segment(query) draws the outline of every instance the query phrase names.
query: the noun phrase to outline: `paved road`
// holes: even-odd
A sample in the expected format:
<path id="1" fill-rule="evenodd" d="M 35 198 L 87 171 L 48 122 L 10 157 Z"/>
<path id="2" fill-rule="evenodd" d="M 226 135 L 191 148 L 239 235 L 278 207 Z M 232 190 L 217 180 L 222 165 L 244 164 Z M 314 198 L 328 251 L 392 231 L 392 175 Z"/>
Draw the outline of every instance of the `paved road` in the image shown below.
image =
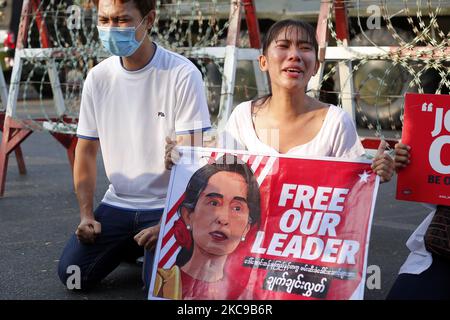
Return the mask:
<path id="1" fill-rule="evenodd" d="M 28 172 L 27 176 L 19 176 L 14 156 L 10 157 L 5 197 L 0 200 L 0 299 L 144 299 L 146 294 L 141 290 L 140 269 L 137 265 L 124 264 L 106 278 L 103 284 L 96 290 L 88 294 L 77 294 L 69 291 L 60 283 L 56 274 L 56 269 L 59 256 L 66 240 L 76 227 L 79 220 L 76 200 L 73 190 L 71 173 L 64 149 L 50 135 L 43 133 L 35 133 L 22 145 Z M 395 181 L 380 187 L 374 219 L 369 256 L 369 265 L 379 265 L 381 272 L 381 289 L 366 290 L 366 299 L 384 299 L 396 276 L 398 270 L 408 253 L 404 244 L 406 240 L 428 211 L 420 205 L 394 200 L 395 188 Z M 107 181 L 100 161 L 97 186 L 96 201 L 100 200 L 107 186 Z"/>

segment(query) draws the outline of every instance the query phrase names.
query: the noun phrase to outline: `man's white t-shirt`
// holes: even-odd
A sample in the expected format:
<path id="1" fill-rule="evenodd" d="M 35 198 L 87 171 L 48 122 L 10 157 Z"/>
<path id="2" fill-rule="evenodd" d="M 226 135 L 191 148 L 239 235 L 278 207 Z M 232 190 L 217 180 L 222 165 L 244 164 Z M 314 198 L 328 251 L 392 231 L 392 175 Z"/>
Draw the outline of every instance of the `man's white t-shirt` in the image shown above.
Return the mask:
<path id="1" fill-rule="evenodd" d="M 289 155 L 319 157 L 323 156 L 356 159 L 361 157 L 365 154 L 365 150 L 360 141 L 353 122 L 348 114 L 338 107 L 330 105 L 322 127 L 315 137 L 308 143 L 291 148 L 286 154 Z M 246 101 L 237 106 L 232 113 L 223 131 L 219 137 L 219 147 L 228 149 L 243 150 L 247 150 L 252 152 L 268 154 L 278 154 L 277 150 L 262 142 L 257 135 L 254 128 L 252 117 L 252 101 Z M 277 132 L 274 129 L 266 133 L 276 139 Z"/>
<path id="2" fill-rule="evenodd" d="M 120 57 L 114 56 L 102 61 L 90 71 L 84 84 L 77 134 L 82 139 L 99 139 L 106 173 L 111 184 L 102 201 L 109 205 L 125 209 L 148 210 L 164 207 L 170 172 L 166 170 L 164 165 L 165 137 L 177 134 L 187 134 L 197 130 L 205 130 L 210 128 L 210 120 L 201 73 L 188 59 L 156 45 L 156 51 L 151 61 L 143 68 L 137 71 L 127 71 L 122 65 Z"/>

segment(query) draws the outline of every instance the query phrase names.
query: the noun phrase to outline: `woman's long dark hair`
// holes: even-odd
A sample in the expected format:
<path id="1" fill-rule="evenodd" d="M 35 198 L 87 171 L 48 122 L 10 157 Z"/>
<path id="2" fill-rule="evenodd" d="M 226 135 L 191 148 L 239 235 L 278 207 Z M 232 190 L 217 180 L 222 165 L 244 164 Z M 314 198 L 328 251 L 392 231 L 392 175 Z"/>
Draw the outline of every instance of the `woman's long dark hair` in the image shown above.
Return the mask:
<path id="1" fill-rule="evenodd" d="M 249 209 L 249 222 L 251 225 L 260 224 L 260 196 L 259 187 L 257 181 L 248 165 L 240 160 L 236 157 L 231 155 L 227 155 L 220 158 L 214 163 L 203 166 L 194 173 L 190 179 L 186 188 L 184 201 L 180 204 L 178 211 L 181 218 L 181 208 L 187 208 L 191 212 L 194 210 L 201 194 L 208 184 L 210 178 L 215 174 L 221 172 L 230 172 L 239 174 L 243 177 L 247 185 L 247 202 Z M 190 260 L 193 252 L 193 245 L 190 250 L 183 247 L 177 256 L 176 260 L 176 264 L 181 267 Z"/>
<path id="2" fill-rule="evenodd" d="M 276 22 L 270 27 L 264 39 L 263 44 L 262 51 L 263 55 L 267 56 L 269 46 L 272 42 L 276 40 L 280 33 L 284 31 L 286 34 L 292 31 L 296 31 L 298 34 L 303 36 L 303 40 L 312 45 L 317 55 L 318 55 L 318 43 L 316 37 L 316 32 L 314 28 L 308 23 L 301 20 L 287 19 Z M 268 99 L 272 97 L 272 94 L 270 82 L 270 76 L 269 79 L 269 91 L 270 93 L 262 97 L 256 99 L 252 101 L 252 106 L 262 106 Z"/>

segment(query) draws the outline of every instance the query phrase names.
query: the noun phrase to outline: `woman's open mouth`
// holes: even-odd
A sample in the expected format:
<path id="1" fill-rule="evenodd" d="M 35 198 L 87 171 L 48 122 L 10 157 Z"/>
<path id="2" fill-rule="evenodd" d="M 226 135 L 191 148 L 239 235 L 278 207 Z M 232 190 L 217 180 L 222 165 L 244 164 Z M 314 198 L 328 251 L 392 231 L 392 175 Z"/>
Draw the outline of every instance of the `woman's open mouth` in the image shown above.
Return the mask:
<path id="1" fill-rule="evenodd" d="M 283 69 L 283 73 L 284 72 L 289 76 L 287 77 L 293 78 L 297 78 L 305 72 L 299 68 L 285 68 L 287 69 Z"/>
<path id="2" fill-rule="evenodd" d="M 228 237 L 222 232 L 218 231 L 214 231 L 209 233 L 213 240 L 218 241 L 224 241 L 228 239 Z"/>

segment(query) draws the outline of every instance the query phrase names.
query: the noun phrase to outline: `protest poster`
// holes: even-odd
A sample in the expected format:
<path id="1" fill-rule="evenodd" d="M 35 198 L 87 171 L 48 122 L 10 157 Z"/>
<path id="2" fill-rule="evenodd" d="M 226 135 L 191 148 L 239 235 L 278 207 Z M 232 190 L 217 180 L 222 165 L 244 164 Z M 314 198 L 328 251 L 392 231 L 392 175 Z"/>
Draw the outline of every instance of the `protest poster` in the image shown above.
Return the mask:
<path id="1" fill-rule="evenodd" d="M 219 149 L 183 148 L 181 160 L 172 170 L 165 210 L 155 254 L 149 299 L 229 300 L 304 299 L 363 299 L 371 224 L 379 182 L 378 176 L 372 172 L 369 161 L 350 161 L 334 158 L 308 158 L 260 155 Z"/>
<path id="2" fill-rule="evenodd" d="M 400 170 L 398 176 L 396 199 L 421 202 L 450 206 L 450 95 L 414 94 L 407 93 L 405 99 L 404 121 L 402 133 L 402 143 L 410 146 L 411 163 L 407 167 Z"/>

